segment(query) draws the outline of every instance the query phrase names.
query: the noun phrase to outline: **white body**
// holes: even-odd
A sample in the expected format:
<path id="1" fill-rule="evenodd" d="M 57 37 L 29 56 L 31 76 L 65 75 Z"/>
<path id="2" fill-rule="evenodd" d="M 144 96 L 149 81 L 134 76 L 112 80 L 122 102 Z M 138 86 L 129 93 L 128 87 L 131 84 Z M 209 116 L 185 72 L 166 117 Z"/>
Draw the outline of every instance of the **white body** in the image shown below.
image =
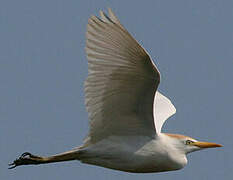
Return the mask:
<path id="1" fill-rule="evenodd" d="M 165 121 L 177 111 L 169 99 L 157 91 L 160 80 L 160 73 L 148 54 L 128 32 L 109 8 L 109 17 L 100 10 L 101 19 L 97 17 L 93 16 L 89 19 L 87 29 L 86 38 L 87 36 L 86 49 L 88 64 L 88 76 L 85 82 L 85 102 L 89 118 L 90 131 L 84 142 L 84 145 L 77 149 L 49 157 L 43 157 L 35 156 L 27 152 L 13 162 L 11 168 L 21 165 L 32 164 L 38 164 L 72 160 L 79 160 L 84 163 L 91 164 L 113 169 L 130 172 L 139 173 L 160 172 L 180 169 L 187 164 L 186 154 L 200 149 L 214 147 L 221 147 L 221 145 L 215 143 L 199 142 L 189 137 L 181 135 L 161 133 L 161 129 Z"/>
<path id="2" fill-rule="evenodd" d="M 170 137 L 169 137 L 164 134 L 160 134 L 160 136 L 158 136 L 154 139 L 144 136 L 111 136 L 85 148 L 81 149 L 80 158 L 81 162 L 105 167 L 118 170 L 137 173 L 146 173 L 168 171 L 173 170 L 177 170 L 183 168 L 187 164 L 187 160 L 185 154 L 177 149 L 174 149 L 174 147 L 166 142 L 171 141 Z"/>

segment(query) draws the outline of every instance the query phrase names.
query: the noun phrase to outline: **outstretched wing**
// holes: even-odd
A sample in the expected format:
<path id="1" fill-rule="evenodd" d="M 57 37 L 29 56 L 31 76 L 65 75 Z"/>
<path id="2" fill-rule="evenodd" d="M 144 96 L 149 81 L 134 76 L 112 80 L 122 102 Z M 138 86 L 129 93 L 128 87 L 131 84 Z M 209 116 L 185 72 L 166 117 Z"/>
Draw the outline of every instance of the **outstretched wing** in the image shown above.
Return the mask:
<path id="1" fill-rule="evenodd" d="M 88 21 L 86 37 L 86 51 L 88 62 L 88 76 L 85 82 L 85 102 L 90 122 L 90 130 L 86 141 L 95 142 L 112 135 L 139 135 L 152 136 L 156 133 L 155 128 L 153 114 L 153 107 L 154 97 L 160 80 L 160 76 L 159 72 L 147 53 L 120 23 L 117 18 L 109 8 L 109 17 L 101 11 L 100 12 L 101 19 L 93 15 Z"/>
<path id="2" fill-rule="evenodd" d="M 161 132 L 161 129 L 165 121 L 174 114 L 176 113 L 176 109 L 169 99 L 163 95 L 159 92 L 157 91 L 154 98 L 154 116 L 156 127 L 156 132 L 159 133 Z"/>

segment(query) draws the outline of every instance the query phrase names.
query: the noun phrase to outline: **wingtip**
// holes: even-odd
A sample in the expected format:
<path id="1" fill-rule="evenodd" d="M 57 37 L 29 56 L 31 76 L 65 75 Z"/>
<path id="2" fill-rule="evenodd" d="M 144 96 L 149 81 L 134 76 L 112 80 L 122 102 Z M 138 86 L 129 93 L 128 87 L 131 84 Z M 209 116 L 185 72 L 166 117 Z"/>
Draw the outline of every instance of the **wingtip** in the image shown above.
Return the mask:
<path id="1" fill-rule="evenodd" d="M 103 10 L 99 10 L 99 12 L 100 16 L 104 14 Z"/>
<path id="2" fill-rule="evenodd" d="M 112 17 L 116 18 L 116 17 L 111 8 L 108 8 L 108 12 L 110 17 Z"/>
<path id="3" fill-rule="evenodd" d="M 111 12 L 112 14 L 112 9 L 109 7 L 107 8 L 109 13 Z"/>
<path id="4" fill-rule="evenodd" d="M 109 14 L 113 14 L 113 12 L 111 8 L 109 7 L 107 7 L 108 12 Z M 99 14 L 102 15 L 100 14 L 105 14 L 103 10 L 99 10 Z"/>

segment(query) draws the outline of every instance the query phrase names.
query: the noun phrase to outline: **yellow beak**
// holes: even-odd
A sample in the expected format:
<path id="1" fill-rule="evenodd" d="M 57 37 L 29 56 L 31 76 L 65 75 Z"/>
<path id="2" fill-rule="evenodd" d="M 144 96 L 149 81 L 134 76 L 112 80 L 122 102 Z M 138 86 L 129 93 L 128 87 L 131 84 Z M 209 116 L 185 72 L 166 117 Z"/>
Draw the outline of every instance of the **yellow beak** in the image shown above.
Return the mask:
<path id="1" fill-rule="evenodd" d="M 200 142 L 198 141 L 191 144 L 201 148 L 209 148 L 222 147 L 222 145 L 214 143 L 208 142 Z"/>

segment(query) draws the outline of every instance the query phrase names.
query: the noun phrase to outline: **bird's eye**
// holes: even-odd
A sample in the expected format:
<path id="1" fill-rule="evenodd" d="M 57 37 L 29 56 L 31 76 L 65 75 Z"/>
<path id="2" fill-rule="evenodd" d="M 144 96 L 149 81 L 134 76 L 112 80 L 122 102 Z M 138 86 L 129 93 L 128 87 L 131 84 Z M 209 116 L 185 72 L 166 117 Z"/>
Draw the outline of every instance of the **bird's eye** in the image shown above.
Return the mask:
<path id="1" fill-rule="evenodd" d="M 190 140 L 186 140 L 185 144 L 188 145 L 192 144 L 194 142 Z"/>

